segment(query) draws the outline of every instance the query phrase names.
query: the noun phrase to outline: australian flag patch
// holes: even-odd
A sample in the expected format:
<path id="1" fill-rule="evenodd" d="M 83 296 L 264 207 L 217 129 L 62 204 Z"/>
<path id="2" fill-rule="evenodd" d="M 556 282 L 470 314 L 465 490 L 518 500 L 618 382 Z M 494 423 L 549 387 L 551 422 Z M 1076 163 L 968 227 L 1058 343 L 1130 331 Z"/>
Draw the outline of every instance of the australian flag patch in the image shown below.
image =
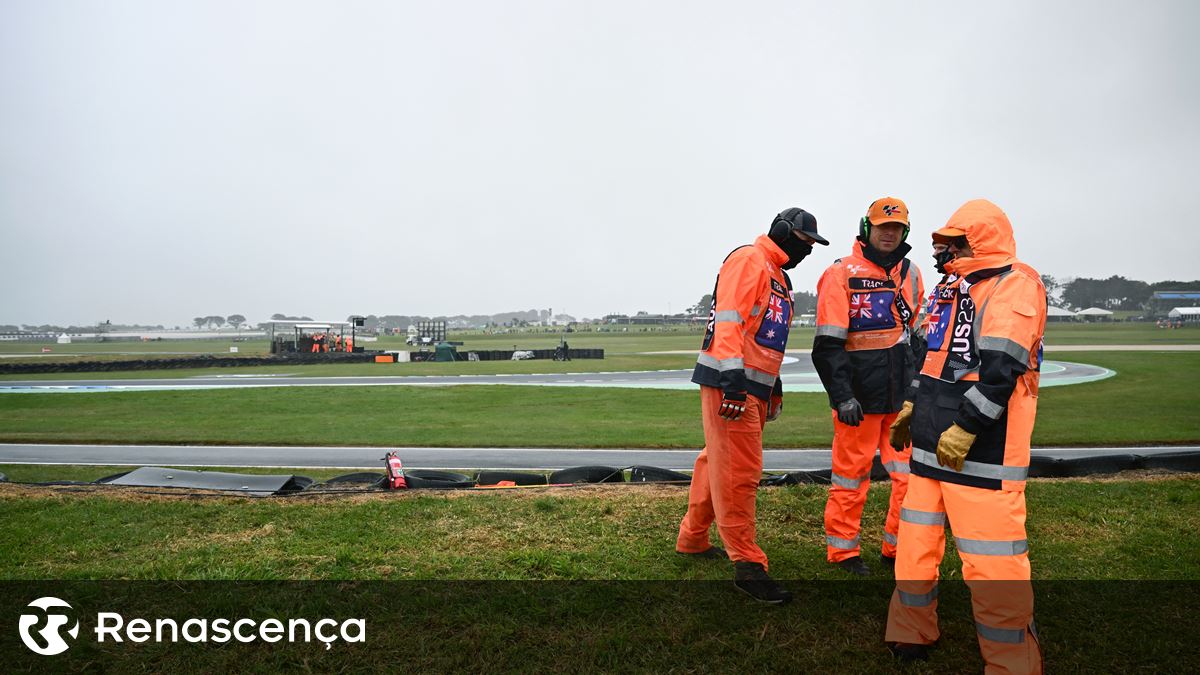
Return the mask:
<path id="1" fill-rule="evenodd" d="M 792 309 L 791 304 L 785 297 L 772 293 L 769 298 L 768 305 L 758 330 L 755 336 L 755 341 L 759 344 L 770 349 L 781 352 L 785 350 L 789 332 Z"/>
<path id="2" fill-rule="evenodd" d="M 852 293 L 850 298 L 849 315 L 849 331 L 853 332 L 894 328 L 896 324 L 892 310 L 895 294 L 892 290 L 872 293 Z"/>

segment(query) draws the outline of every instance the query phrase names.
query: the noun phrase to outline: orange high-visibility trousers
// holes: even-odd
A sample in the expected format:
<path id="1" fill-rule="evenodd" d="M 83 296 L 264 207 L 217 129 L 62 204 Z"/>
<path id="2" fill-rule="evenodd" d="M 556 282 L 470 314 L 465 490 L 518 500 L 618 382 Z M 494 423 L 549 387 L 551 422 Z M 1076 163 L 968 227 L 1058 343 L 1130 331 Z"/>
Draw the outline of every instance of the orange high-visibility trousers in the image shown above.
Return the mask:
<path id="1" fill-rule="evenodd" d="M 857 428 L 841 423 L 833 412 L 834 434 L 832 454 L 833 460 L 830 490 L 825 511 L 825 524 L 828 562 L 838 562 L 860 555 L 860 524 L 870 482 L 870 473 L 876 449 L 880 452 L 881 461 L 891 478 L 891 491 L 882 544 L 882 554 L 895 558 L 900 508 L 907 489 L 910 467 L 911 446 L 894 450 L 889 441 L 889 427 L 898 414 L 866 414 L 864 419 Z"/>
<path id="2" fill-rule="evenodd" d="M 1042 673 L 1042 660 L 1033 615 L 1033 596 L 1025 526 L 1026 512 L 1024 492 L 982 489 L 912 475 L 901 515 L 896 573 L 897 585 L 890 603 L 885 641 L 912 644 L 931 644 L 938 639 L 937 594 L 938 568 L 944 554 L 945 526 L 949 521 L 962 562 L 963 577 L 971 591 L 973 611 L 981 653 L 986 663 L 985 673 Z"/>
<path id="3" fill-rule="evenodd" d="M 768 564 L 767 557 L 756 542 L 756 493 L 762 474 L 762 431 L 766 420 L 767 403 L 753 396 L 747 396 L 746 410 L 737 421 L 727 421 L 718 415 L 723 393 L 716 387 L 701 386 L 702 415 L 706 444 L 696 460 L 689 492 L 688 510 L 680 526 L 675 550 L 686 553 L 702 552 L 710 547 L 709 528 L 714 521 L 731 560 L 761 563 L 766 570 Z"/>

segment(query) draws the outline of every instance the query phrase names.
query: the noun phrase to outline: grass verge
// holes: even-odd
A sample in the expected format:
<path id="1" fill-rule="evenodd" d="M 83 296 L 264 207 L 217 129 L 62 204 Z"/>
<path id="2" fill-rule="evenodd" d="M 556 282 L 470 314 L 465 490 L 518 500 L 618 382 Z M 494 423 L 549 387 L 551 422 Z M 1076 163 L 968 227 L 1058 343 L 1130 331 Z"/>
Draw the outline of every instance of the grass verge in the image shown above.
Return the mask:
<path id="1" fill-rule="evenodd" d="M 771 557 L 771 571 L 799 596 L 788 608 L 763 608 L 733 591 L 728 563 L 685 559 L 672 552 L 677 523 L 686 506 L 686 487 L 597 486 L 521 491 L 418 493 L 289 499 L 204 498 L 0 486 L 0 580 L 11 597 L 67 596 L 76 608 L 121 608 L 126 617 L 367 616 L 373 638 L 364 645 L 191 645 L 187 644 L 81 645 L 66 655 L 82 667 L 183 672 L 313 670 L 350 672 L 397 661 L 416 671 L 490 670 L 817 671 L 837 662 L 839 672 L 876 672 L 892 668 L 882 637 L 892 585 L 886 573 L 867 581 L 849 580 L 825 562 L 822 523 L 826 489 L 814 485 L 760 490 L 758 502 L 758 540 Z M 1123 672 L 1136 669 L 1191 671 L 1199 657 L 1189 614 L 1200 567 L 1200 475 L 1154 475 L 1080 480 L 1034 480 L 1028 485 L 1030 554 L 1036 589 L 1037 619 L 1048 669 Z M 942 643 L 918 672 L 978 671 L 982 668 L 957 554 L 951 539 L 942 567 Z M 889 488 L 879 484 L 869 494 L 863 522 L 864 555 L 874 561 Z M 13 644 L 11 666 L 23 671 L 32 655 Z M 173 580 L 168 583 L 88 583 L 92 580 Z M 187 584 L 187 580 L 235 580 L 240 583 Z M 289 583 L 249 584 L 245 580 L 294 580 Z"/>
<path id="2" fill-rule="evenodd" d="M 720 565 L 698 565 L 672 553 L 678 521 L 686 507 L 686 486 L 627 485 L 494 491 L 458 491 L 264 499 L 146 495 L 139 491 L 90 488 L 36 488 L 0 483 L 0 519 L 9 525 L 0 530 L 0 579 L 667 579 L 726 579 L 729 569 Z M 1167 474 L 1140 480 L 1121 478 L 1030 481 L 1028 490 L 1031 555 L 1035 579 L 1200 579 L 1200 476 Z M 826 487 L 810 485 L 760 490 L 758 504 L 759 539 L 778 577 L 791 579 L 841 579 L 840 572 L 824 563 L 823 513 Z M 889 486 L 880 483 L 870 492 L 863 523 L 864 555 L 870 557 L 879 545 Z M 951 544 L 943 568 L 944 579 L 961 579 L 959 560 Z"/>
<path id="3" fill-rule="evenodd" d="M 234 444 L 298 445 L 699 448 L 703 441 L 698 416 L 698 394 L 694 391 L 485 385 L 450 387 L 308 387 L 82 394 L 0 394 L 0 441 L 51 443 Z M 1200 419 L 1194 413 L 1200 398 L 1195 383 L 1200 376 L 1200 353 L 1095 352 L 1080 360 L 1117 370 L 1118 375 L 1100 382 L 1042 389 L 1034 438 L 1036 445 L 1096 445 L 1200 442 Z M 829 447 L 833 430 L 824 394 L 787 394 L 783 418 L 768 425 L 764 441 L 768 447 Z"/>

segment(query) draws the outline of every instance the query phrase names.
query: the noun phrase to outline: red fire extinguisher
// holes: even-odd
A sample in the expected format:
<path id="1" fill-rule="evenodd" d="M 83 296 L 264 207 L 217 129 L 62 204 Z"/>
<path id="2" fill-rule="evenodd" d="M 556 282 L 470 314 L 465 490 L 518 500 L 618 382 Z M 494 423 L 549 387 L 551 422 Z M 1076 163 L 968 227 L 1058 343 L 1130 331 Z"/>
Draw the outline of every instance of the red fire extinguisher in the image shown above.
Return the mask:
<path id="1" fill-rule="evenodd" d="M 408 486 L 405 477 L 402 463 L 396 452 L 389 452 L 384 459 L 387 468 L 388 478 L 387 484 L 390 489 L 406 489 Z"/>

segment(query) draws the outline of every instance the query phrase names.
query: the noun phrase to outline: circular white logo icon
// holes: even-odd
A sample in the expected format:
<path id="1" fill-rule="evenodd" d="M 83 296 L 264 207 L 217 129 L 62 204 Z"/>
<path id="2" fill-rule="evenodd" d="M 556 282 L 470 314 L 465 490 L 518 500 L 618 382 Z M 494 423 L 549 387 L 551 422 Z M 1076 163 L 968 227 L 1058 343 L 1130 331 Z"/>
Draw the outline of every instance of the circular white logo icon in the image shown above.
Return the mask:
<path id="1" fill-rule="evenodd" d="M 57 598 L 48 596 L 34 600 L 27 607 L 41 610 L 41 612 L 21 614 L 18 625 L 21 639 L 28 648 L 38 654 L 50 656 L 65 652 L 70 645 L 65 641 L 60 630 L 67 625 L 71 618 L 66 612 L 74 611 L 71 605 Z M 73 625 L 65 631 L 73 639 L 78 638 L 79 624 L 76 619 Z M 65 608 L 65 610 L 52 611 L 52 608 Z"/>

